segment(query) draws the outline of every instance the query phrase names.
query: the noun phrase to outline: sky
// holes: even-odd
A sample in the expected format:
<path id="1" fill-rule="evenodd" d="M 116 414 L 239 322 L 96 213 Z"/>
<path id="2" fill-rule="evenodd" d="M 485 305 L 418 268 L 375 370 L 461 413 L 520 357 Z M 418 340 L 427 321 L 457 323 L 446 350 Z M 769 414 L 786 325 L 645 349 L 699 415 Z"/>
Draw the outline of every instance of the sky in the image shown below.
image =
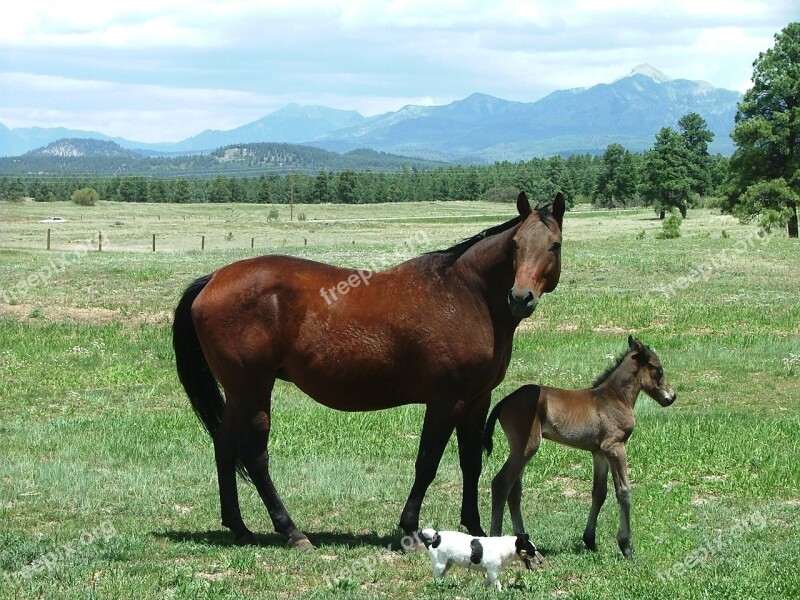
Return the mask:
<path id="1" fill-rule="evenodd" d="M 70 0 L 26 0 L 6 4 L 0 23 L 0 122 L 7 127 L 65 127 L 99 132 L 141 142 L 177 142 L 207 129 L 229 130 L 258 119 L 290 103 L 356 110 L 366 116 L 397 110 L 408 104 L 443 105 L 479 92 L 510 100 L 533 102 L 554 91 L 611 82 L 645 62 L 672 77 L 707 81 L 715 86 L 744 92 L 749 87 L 753 61 L 774 43 L 774 35 L 800 16 L 799 0 L 503 0 L 489 1 L 413 0 L 190 0 Z"/>

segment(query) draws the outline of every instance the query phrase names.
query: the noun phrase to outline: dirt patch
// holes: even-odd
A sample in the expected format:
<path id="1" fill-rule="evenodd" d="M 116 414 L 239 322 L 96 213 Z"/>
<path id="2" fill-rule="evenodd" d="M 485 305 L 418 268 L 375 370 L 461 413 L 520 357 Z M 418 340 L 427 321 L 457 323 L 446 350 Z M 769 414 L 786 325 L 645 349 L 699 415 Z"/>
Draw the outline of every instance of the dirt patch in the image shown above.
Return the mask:
<path id="1" fill-rule="evenodd" d="M 0 318 L 10 318 L 27 322 L 41 321 L 52 322 L 62 322 L 101 325 L 117 323 L 163 325 L 171 322 L 171 314 L 165 310 L 155 314 L 138 314 L 134 315 L 124 314 L 118 310 L 96 307 L 83 308 L 66 306 L 56 307 L 46 307 L 30 304 L 12 304 L 0 303 Z"/>

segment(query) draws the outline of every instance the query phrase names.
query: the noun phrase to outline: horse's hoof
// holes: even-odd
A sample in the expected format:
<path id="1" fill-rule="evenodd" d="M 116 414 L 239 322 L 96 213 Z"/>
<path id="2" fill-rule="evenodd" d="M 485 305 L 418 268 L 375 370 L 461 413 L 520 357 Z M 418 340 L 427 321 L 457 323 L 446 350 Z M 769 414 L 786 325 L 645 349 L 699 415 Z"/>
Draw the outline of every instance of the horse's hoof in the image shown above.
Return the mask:
<path id="1" fill-rule="evenodd" d="M 287 543 L 287 547 L 291 549 L 302 551 L 312 551 L 316 550 L 315 546 L 305 537 L 295 539 L 290 539 Z"/>
<path id="2" fill-rule="evenodd" d="M 402 545 L 402 548 L 405 553 L 426 552 L 426 547 L 422 542 L 418 542 L 408 545 Z"/>
<path id="3" fill-rule="evenodd" d="M 248 530 L 248 532 L 236 535 L 234 541 L 235 545 L 240 546 L 257 545 L 256 535 Z"/>

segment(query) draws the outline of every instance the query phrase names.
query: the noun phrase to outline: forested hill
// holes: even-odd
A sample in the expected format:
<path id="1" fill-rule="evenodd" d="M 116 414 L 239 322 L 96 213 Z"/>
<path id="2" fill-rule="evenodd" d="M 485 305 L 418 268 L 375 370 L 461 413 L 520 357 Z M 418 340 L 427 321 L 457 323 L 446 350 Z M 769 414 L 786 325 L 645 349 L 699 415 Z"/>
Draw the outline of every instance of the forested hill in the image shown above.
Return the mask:
<path id="1" fill-rule="evenodd" d="M 0 158 L 0 175 L 78 175 L 107 176 L 126 175 L 131 176 L 209 178 L 217 175 L 238 176 L 251 176 L 267 173 L 287 174 L 293 171 L 308 174 L 322 170 L 339 171 L 345 170 L 389 172 L 400 171 L 405 167 L 428 169 L 439 167 L 444 163 L 406 157 L 365 149 L 360 149 L 339 153 L 303 145 L 276 143 L 257 143 L 232 145 L 221 148 L 208 155 L 154 156 L 125 149 L 114 142 L 92 139 L 62 139 L 18 157 Z"/>

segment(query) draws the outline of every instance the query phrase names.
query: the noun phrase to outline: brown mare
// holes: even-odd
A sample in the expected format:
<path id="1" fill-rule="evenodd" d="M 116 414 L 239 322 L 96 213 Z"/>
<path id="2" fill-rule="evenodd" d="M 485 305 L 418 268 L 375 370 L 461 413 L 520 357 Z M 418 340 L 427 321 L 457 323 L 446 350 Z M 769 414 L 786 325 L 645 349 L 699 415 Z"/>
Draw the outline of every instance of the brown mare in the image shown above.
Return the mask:
<path id="1" fill-rule="evenodd" d="M 411 403 L 426 404 L 413 485 L 399 521 L 405 533 L 417 532 L 422 500 L 435 475 L 450 434 L 456 430 L 463 481 L 461 522 L 473 535 L 483 535 L 478 509 L 478 483 L 481 467 L 481 437 L 492 390 L 503 380 L 511 355 L 513 333 L 522 319 L 531 315 L 541 295 L 554 289 L 560 278 L 560 251 L 564 200 L 560 193 L 549 208 L 532 209 L 524 193 L 517 199 L 518 216 L 447 249 L 422 255 L 384 271 L 371 274 L 287 256 L 264 256 L 234 263 L 191 283 L 177 306 L 172 330 L 178 375 L 199 418 L 213 438 L 220 496 L 222 524 L 233 531 L 236 543 L 253 543 L 254 537 L 241 518 L 235 471 L 245 469 L 265 504 L 276 531 L 286 536 L 290 547 L 314 548 L 294 524 L 276 491 L 269 473 L 268 439 L 271 423 L 271 395 L 276 378 L 292 382 L 310 397 L 331 408 L 348 411 L 378 410 Z M 333 302 L 329 292 L 339 289 Z"/>
<path id="2" fill-rule="evenodd" d="M 501 535 L 504 506 L 507 500 L 515 533 L 523 533 L 524 527 L 520 507 L 522 489 L 521 478 L 525 466 L 538 450 L 542 437 L 575 448 L 592 452 L 594 462 L 592 504 L 582 540 L 590 550 L 596 550 L 595 531 L 597 518 L 606 497 L 608 472 L 610 467 L 620 510 L 620 525 L 617 536 L 618 545 L 626 558 L 632 555 L 630 540 L 630 492 L 625 444 L 633 431 L 635 423 L 633 411 L 638 395 L 642 390 L 662 406 L 670 406 L 677 397 L 666 378 L 658 356 L 648 347 L 629 335 L 627 352 L 593 383 L 592 389 L 567 390 L 528 384 L 513 392 L 498 403 L 488 418 L 483 444 L 490 455 L 492 449 L 492 435 L 498 418 L 509 443 L 509 456 L 492 483 L 492 504 L 491 535 Z"/>

